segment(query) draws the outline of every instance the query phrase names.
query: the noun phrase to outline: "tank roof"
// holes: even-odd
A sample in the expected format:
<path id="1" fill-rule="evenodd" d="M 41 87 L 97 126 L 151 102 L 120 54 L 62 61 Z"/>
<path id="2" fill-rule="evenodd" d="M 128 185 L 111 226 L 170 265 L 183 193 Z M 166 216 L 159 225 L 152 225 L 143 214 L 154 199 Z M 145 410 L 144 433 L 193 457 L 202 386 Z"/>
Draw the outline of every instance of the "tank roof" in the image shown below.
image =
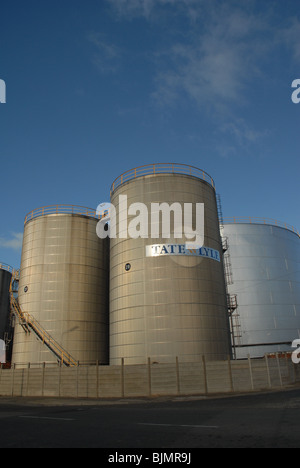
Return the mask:
<path id="1" fill-rule="evenodd" d="M 27 214 L 25 218 L 24 224 L 26 224 L 33 219 L 44 216 L 51 215 L 59 215 L 63 214 L 78 215 L 85 216 L 90 218 L 101 219 L 104 213 L 100 214 L 97 210 L 85 207 L 74 205 L 65 205 L 54 205 L 41 207 L 34 210 Z"/>
<path id="2" fill-rule="evenodd" d="M 12 267 L 6 264 L 4 264 L 0 262 L 0 270 L 4 270 L 7 271 L 12 274 L 14 270 Z"/>
<path id="3" fill-rule="evenodd" d="M 167 174 L 173 174 L 186 175 L 198 178 L 206 182 L 215 188 L 215 184 L 213 178 L 209 174 L 202 170 L 196 167 L 188 165 L 183 164 L 171 163 L 157 163 L 159 164 L 154 164 L 137 167 L 125 172 L 115 179 L 111 187 L 111 194 L 120 186 L 125 183 L 131 180 L 146 176 L 152 175 Z"/>
<path id="4" fill-rule="evenodd" d="M 294 227 L 293 226 L 283 222 L 273 219 L 269 218 L 257 217 L 233 217 L 229 218 L 224 218 L 223 222 L 225 223 L 223 224 L 250 224 L 269 225 L 286 229 L 296 234 L 300 237 L 300 234 L 298 230 Z"/>

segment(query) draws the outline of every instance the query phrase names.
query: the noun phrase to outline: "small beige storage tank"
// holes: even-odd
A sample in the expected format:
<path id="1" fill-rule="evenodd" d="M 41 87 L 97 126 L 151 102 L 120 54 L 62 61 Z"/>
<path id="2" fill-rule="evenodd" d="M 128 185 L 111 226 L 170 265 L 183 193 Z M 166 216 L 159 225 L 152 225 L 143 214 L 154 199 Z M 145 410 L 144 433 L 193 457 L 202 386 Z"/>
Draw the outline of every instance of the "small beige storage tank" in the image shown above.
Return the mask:
<path id="1" fill-rule="evenodd" d="M 231 353 L 228 313 L 220 234 L 215 190 L 212 178 L 203 171 L 189 166 L 176 164 L 158 164 L 135 169 L 124 174 L 114 181 L 111 191 L 111 203 L 115 206 L 117 213 L 117 237 L 110 240 L 110 364 L 120 364 L 122 357 L 127 364 L 146 363 L 149 356 L 152 362 L 175 362 L 176 357 L 185 362 L 201 361 L 204 354 L 208 360 L 225 360 Z M 183 245 L 187 240 L 181 241 L 163 238 L 160 230 L 160 238 L 121 238 L 118 234 L 119 228 L 120 196 L 127 196 L 128 209 L 133 203 L 143 203 L 151 213 L 151 203 L 179 203 L 184 210 L 184 203 L 205 203 L 205 234 L 203 256 L 182 255 L 185 250 Z M 134 219 L 128 215 L 128 221 Z"/>
<path id="2" fill-rule="evenodd" d="M 37 209 L 26 216 L 20 274 L 19 293 L 19 303 L 23 312 L 30 314 L 56 342 L 76 360 L 82 363 L 108 363 L 108 292 L 109 247 L 108 240 L 100 240 L 95 232 L 98 219 L 96 212 L 86 208 L 60 205 Z M 13 363 L 20 365 L 30 363 L 57 362 L 57 357 L 39 340 L 33 331 L 26 334 L 16 318 L 16 327 L 14 339 Z"/>

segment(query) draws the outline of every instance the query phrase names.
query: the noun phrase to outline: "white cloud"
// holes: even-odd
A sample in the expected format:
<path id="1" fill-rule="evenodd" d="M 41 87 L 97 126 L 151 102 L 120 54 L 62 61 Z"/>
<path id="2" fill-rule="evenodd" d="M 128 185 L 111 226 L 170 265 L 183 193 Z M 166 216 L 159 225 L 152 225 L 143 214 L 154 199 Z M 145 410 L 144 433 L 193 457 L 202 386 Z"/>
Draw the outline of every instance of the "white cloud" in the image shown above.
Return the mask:
<path id="1" fill-rule="evenodd" d="M 139 16 L 144 16 L 148 18 L 154 6 L 154 0 L 108 0 L 111 5 L 112 5 L 119 15 L 123 17 L 126 16 L 134 17 Z"/>
<path id="2" fill-rule="evenodd" d="M 265 63 L 277 55 L 276 47 L 283 45 L 288 46 L 291 54 L 296 59 L 300 57 L 300 21 L 295 18 L 288 20 L 285 26 L 280 23 L 281 19 L 272 6 L 251 0 L 220 2 L 214 2 L 206 0 L 106 0 L 111 6 L 119 19 L 128 20 L 139 17 L 161 25 L 164 29 L 164 40 L 160 50 L 157 50 L 155 57 L 154 81 L 155 87 L 152 94 L 156 103 L 162 106 L 176 105 L 181 100 L 191 99 L 200 109 L 206 104 L 217 110 L 224 109 L 227 105 L 247 102 L 247 89 L 253 79 L 264 77 Z"/>
<path id="3" fill-rule="evenodd" d="M 273 5 L 254 0 L 230 0 L 226 3 L 208 0 L 106 0 L 118 20 L 130 20 L 141 17 L 148 22 L 160 27 L 163 32 L 161 46 L 157 48 L 152 65 L 154 86 L 152 93 L 155 103 L 162 107 L 175 106 L 180 102 L 192 101 L 201 111 L 204 106 L 210 106 L 212 110 L 222 111 L 233 104 L 247 104 L 247 90 L 254 79 L 268 77 L 264 75 L 266 62 L 276 59 L 278 46 L 288 46 L 290 54 L 297 60 L 300 56 L 300 21 L 296 18 L 287 18 L 284 25 L 280 14 Z M 115 71 L 121 54 L 117 48 L 95 35 L 92 39 L 98 50 L 94 62 L 101 71 Z"/>
<path id="4" fill-rule="evenodd" d="M 297 18 L 293 18 L 288 26 L 281 31 L 279 31 L 279 38 L 283 38 L 282 39 L 291 51 L 295 60 L 299 62 L 300 56 L 300 22 Z"/>
<path id="5" fill-rule="evenodd" d="M 95 46 L 95 51 L 93 55 L 92 61 L 101 73 L 115 73 L 119 68 L 122 54 L 120 48 L 110 42 L 107 41 L 103 34 L 95 32 L 91 32 L 88 36 L 88 40 Z"/>
<path id="6" fill-rule="evenodd" d="M 182 98 L 182 92 L 198 106 L 209 104 L 218 109 L 225 104 L 240 103 L 244 101 L 244 92 L 249 81 L 260 74 L 259 61 L 269 49 L 268 41 L 260 42 L 260 35 L 266 28 L 264 21 L 246 13 L 239 9 L 231 9 L 224 6 L 222 11 L 211 9 L 201 27 L 191 30 L 187 40 L 176 44 L 157 55 L 160 60 L 160 68 L 156 77 L 156 83 L 157 87 L 153 95 L 158 102 L 171 104 L 174 100 Z"/>
<path id="7" fill-rule="evenodd" d="M 23 239 L 23 233 L 12 233 L 12 238 L 10 239 L 0 238 L 0 247 L 4 248 L 11 249 L 19 251 L 22 247 Z"/>
<path id="8" fill-rule="evenodd" d="M 270 131 L 266 129 L 255 129 L 253 125 L 241 118 L 233 118 L 224 123 L 219 128 L 218 138 L 216 138 L 216 149 L 222 157 L 227 157 L 232 155 L 253 154 L 253 148 L 255 144 L 256 151 L 258 151 L 259 143 L 265 138 L 270 136 Z"/>
<path id="9" fill-rule="evenodd" d="M 111 5 L 118 20 L 132 20 L 139 17 L 156 27 L 162 38 L 155 51 L 148 51 L 148 58 L 152 56 L 152 89 L 151 96 L 155 105 L 160 109 L 162 115 L 183 108 L 187 109 L 192 104 L 196 110 L 212 122 L 216 131 L 216 140 L 222 154 L 228 156 L 251 150 L 271 134 L 267 128 L 262 130 L 248 120 L 245 111 L 253 98 L 253 93 L 257 86 L 267 85 L 270 79 L 270 65 L 279 64 L 286 53 L 287 62 L 298 64 L 300 56 L 300 22 L 296 17 L 292 18 L 288 16 L 283 20 L 280 6 L 254 0 L 231 0 L 224 2 L 205 0 L 105 0 Z M 277 76 L 272 76 L 275 82 Z"/>
<path id="10" fill-rule="evenodd" d="M 202 4 L 205 0 L 107 0 L 117 13 L 120 18 L 132 19 L 138 17 L 143 17 L 148 20 L 159 16 L 163 8 L 170 6 L 176 7 L 176 12 L 186 14 L 192 21 L 197 18 Z"/>

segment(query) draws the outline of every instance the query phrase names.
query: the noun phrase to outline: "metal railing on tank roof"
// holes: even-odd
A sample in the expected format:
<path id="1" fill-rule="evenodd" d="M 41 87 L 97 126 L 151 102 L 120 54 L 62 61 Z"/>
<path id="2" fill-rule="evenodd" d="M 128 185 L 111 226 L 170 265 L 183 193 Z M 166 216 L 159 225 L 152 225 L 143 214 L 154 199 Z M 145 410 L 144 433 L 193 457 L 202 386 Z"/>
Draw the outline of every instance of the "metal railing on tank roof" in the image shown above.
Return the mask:
<path id="1" fill-rule="evenodd" d="M 300 238 L 300 234 L 298 230 L 293 226 L 283 222 L 273 219 L 269 218 L 255 217 L 233 217 L 229 218 L 224 218 L 224 224 L 252 224 L 269 225 L 283 228 L 293 232 L 299 236 Z"/>
<path id="2" fill-rule="evenodd" d="M 92 218 L 100 219 L 105 216 L 105 212 L 99 213 L 97 210 L 75 205 L 53 205 L 49 206 L 46 206 L 38 208 L 32 211 L 26 215 L 24 225 L 33 219 L 44 216 L 51 215 L 68 214 L 77 215 L 81 215 Z"/>
<path id="3" fill-rule="evenodd" d="M 215 189 L 215 184 L 213 178 L 209 174 L 202 170 L 196 167 L 188 165 L 183 164 L 169 163 L 159 163 L 155 164 L 137 167 L 126 172 L 116 178 L 111 187 L 111 194 L 120 186 L 125 183 L 133 179 L 149 175 L 168 174 L 172 174 L 187 175 L 195 177 L 200 179 L 210 184 Z"/>
<path id="4" fill-rule="evenodd" d="M 7 271 L 12 274 L 14 271 L 14 269 L 10 266 L 9 265 L 0 263 L 0 270 L 4 270 Z"/>

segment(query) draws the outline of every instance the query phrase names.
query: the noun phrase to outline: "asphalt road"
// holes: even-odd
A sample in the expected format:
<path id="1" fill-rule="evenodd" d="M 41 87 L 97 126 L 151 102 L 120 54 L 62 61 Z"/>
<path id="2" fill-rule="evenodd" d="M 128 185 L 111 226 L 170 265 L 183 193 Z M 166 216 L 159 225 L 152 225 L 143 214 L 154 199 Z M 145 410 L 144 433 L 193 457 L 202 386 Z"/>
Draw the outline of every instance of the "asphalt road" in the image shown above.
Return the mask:
<path id="1" fill-rule="evenodd" d="M 164 449 L 215 448 L 221 447 L 248 448 L 296 448 L 300 447 L 300 389 L 285 392 L 235 397 L 220 399 L 182 399 L 103 402 L 48 402 L 6 399 L 0 399 L 0 448 L 104 448 L 108 449 L 127 448 L 135 449 L 148 448 Z"/>

